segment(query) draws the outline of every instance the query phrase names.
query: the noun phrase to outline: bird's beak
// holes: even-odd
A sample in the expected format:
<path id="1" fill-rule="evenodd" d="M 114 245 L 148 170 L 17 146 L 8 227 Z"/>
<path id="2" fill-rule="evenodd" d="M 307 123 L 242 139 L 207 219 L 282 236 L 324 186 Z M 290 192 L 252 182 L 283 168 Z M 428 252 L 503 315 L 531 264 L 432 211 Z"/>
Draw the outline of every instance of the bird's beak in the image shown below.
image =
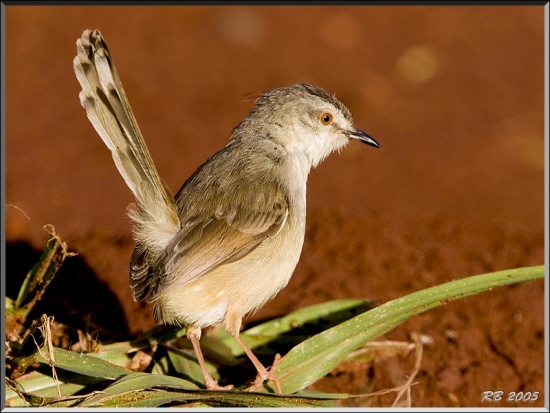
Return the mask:
<path id="1" fill-rule="evenodd" d="M 347 136 L 351 139 L 359 140 L 359 141 L 368 145 L 376 147 L 376 148 L 380 148 L 379 144 L 376 140 L 366 133 L 358 129 L 353 129 L 352 131 L 348 131 Z"/>

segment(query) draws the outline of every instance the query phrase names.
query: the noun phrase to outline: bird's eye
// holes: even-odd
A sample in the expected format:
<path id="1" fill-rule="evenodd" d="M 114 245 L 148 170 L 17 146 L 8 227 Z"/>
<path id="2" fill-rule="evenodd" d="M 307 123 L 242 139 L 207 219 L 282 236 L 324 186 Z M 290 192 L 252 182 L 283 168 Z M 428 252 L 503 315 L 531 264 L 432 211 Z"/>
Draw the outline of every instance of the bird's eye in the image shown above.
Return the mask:
<path id="1" fill-rule="evenodd" d="M 326 112 L 322 114 L 320 118 L 321 122 L 325 125 L 328 125 L 332 123 L 333 119 L 333 118 L 332 114 Z"/>

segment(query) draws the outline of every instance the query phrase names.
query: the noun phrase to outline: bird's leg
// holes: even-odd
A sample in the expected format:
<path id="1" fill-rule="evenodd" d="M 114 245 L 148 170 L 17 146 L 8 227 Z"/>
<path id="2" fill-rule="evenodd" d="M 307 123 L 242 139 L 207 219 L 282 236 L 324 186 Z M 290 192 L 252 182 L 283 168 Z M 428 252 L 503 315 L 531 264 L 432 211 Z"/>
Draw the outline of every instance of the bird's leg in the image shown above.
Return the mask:
<path id="1" fill-rule="evenodd" d="M 274 371 L 281 356 L 278 354 L 276 354 L 274 361 L 269 371 L 265 368 L 242 338 L 237 334 L 233 336 L 243 349 L 246 354 L 250 360 L 254 365 L 258 373 L 252 385 L 247 389 L 250 391 L 254 391 L 261 387 L 265 380 L 269 380 L 273 381 L 275 385 L 277 393 L 282 394 L 282 390 L 280 384 L 279 379 L 275 376 Z"/>
<path id="2" fill-rule="evenodd" d="M 204 377 L 204 381 L 205 385 L 208 390 L 229 390 L 233 388 L 234 385 L 220 386 L 216 380 L 208 373 L 204 359 L 199 340 L 200 340 L 201 330 L 199 329 L 187 327 L 187 333 L 186 333 L 193 346 L 196 355 L 201 369 Z"/>

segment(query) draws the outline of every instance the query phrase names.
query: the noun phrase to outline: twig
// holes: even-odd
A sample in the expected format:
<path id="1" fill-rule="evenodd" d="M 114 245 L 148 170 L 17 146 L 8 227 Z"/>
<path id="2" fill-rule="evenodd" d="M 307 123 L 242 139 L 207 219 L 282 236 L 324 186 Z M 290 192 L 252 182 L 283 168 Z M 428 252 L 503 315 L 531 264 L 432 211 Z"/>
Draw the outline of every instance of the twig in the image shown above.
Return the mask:
<path id="1" fill-rule="evenodd" d="M 410 389 L 413 384 L 414 379 L 420 370 L 423 352 L 423 342 L 420 334 L 413 332 L 411 336 L 415 343 L 415 364 L 413 370 L 408 379 L 403 385 L 401 389 L 398 393 L 391 407 L 396 407 L 405 392 L 407 392 L 408 407 L 411 407 L 411 398 Z"/>
<path id="2" fill-rule="evenodd" d="M 47 360 L 49 365 L 52 369 L 52 375 L 57 387 L 58 394 L 61 398 L 61 393 L 59 380 L 56 372 L 55 365 L 54 348 L 52 340 L 51 325 L 53 321 L 54 317 L 52 316 L 49 317 L 44 314 L 41 318 L 42 324 L 39 328 L 44 338 L 44 345 L 48 347 L 48 356 L 43 354 L 41 349 L 33 336 L 33 340 L 34 340 L 38 350 L 42 357 Z"/>

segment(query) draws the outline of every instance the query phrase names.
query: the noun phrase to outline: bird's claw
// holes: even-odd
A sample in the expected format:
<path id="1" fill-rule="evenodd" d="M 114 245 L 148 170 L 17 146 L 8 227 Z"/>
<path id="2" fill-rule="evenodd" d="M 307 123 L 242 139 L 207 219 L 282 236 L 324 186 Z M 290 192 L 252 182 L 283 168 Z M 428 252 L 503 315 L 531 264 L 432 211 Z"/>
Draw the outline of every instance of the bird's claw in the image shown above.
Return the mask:
<path id="1" fill-rule="evenodd" d="M 265 369 L 264 371 L 259 371 L 251 386 L 246 389 L 249 391 L 255 391 L 261 387 L 266 380 L 272 381 L 275 385 L 276 392 L 279 394 L 282 394 L 282 389 L 278 378 L 274 372 L 281 357 L 280 354 L 276 354 L 272 365 L 269 370 Z"/>

